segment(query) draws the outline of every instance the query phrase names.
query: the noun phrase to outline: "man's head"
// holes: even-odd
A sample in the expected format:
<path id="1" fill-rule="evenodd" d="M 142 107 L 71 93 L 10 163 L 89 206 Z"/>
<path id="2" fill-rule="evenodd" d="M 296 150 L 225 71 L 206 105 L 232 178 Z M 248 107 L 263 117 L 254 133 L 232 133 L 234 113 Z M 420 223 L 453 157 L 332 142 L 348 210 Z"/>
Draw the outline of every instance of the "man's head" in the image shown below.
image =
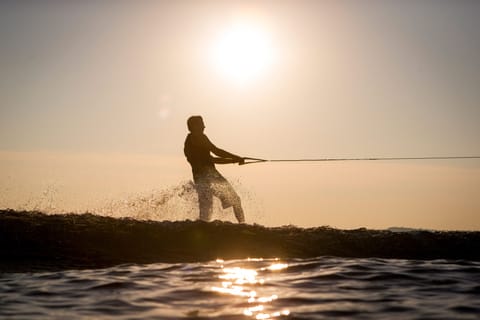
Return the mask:
<path id="1" fill-rule="evenodd" d="M 188 118 L 187 123 L 188 130 L 192 133 L 202 133 L 205 127 L 203 120 L 201 116 L 192 116 Z"/>

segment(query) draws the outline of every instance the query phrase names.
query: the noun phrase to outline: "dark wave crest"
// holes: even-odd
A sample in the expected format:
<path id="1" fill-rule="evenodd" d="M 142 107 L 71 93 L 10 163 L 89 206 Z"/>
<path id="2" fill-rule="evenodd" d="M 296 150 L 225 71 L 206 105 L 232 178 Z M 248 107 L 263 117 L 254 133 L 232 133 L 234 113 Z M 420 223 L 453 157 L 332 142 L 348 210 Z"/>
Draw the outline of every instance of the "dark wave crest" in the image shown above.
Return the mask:
<path id="1" fill-rule="evenodd" d="M 228 222 L 215 221 L 208 223 L 200 221 L 141 221 L 125 218 L 120 219 L 89 214 L 72 214 L 48 215 L 37 212 L 21 212 L 10 210 L 0 210 L 0 252 L 1 256 L 0 269 L 5 271 L 104 267 L 124 263 L 181 262 L 209 261 L 219 258 L 226 259 L 240 259 L 248 257 L 278 258 L 305 258 L 321 256 L 397 258 L 406 259 L 448 259 L 480 261 L 480 232 L 432 231 L 393 232 L 388 230 L 369 230 L 365 229 L 341 230 L 328 227 L 304 228 L 289 226 L 271 228 L 258 225 L 241 225 Z"/>

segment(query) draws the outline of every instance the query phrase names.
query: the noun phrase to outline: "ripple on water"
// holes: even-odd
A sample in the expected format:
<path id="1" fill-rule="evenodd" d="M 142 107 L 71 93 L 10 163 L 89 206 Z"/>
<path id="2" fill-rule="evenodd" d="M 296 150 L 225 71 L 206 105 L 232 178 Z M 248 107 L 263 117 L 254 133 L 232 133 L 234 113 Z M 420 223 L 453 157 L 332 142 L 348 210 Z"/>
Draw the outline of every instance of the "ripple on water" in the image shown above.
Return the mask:
<path id="1" fill-rule="evenodd" d="M 113 291 L 131 288 L 135 287 L 135 283 L 131 282 L 125 282 L 127 281 L 122 282 L 118 281 L 114 281 L 112 282 L 95 285 L 89 288 L 89 290 L 104 290 Z"/>
<path id="2" fill-rule="evenodd" d="M 334 318 L 355 319 L 416 319 L 477 319 L 480 312 L 480 264 L 472 261 L 427 261 L 372 259 L 349 259 L 329 257 L 320 257 L 315 259 L 293 259 L 287 260 L 269 259 L 219 260 L 206 263 L 129 265 L 121 265 L 107 269 L 73 270 L 57 272 L 5 274 L 0 275 L 0 317 L 25 319 L 63 318 L 168 319 L 191 318 L 243 319 L 247 318 L 256 319 L 286 318 L 293 319 L 330 319 Z"/>

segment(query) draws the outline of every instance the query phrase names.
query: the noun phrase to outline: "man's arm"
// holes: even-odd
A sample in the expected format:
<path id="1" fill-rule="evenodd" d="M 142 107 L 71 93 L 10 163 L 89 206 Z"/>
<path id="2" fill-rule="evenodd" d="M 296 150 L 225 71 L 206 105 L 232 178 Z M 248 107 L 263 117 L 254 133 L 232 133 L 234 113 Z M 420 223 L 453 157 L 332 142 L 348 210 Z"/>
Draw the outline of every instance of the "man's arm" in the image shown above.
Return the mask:
<path id="1" fill-rule="evenodd" d="M 219 157 L 224 158 L 237 159 L 241 159 L 241 157 L 228 152 L 222 149 L 216 148 L 218 147 L 213 146 L 212 150 L 210 151 Z"/>
<path id="2" fill-rule="evenodd" d="M 212 157 L 213 162 L 217 164 L 223 164 L 238 163 L 243 164 L 244 162 L 243 158 L 224 158 Z"/>
<path id="3" fill-rule="evenodd" d="M 220 157 L 212 157 L 214 163 L 219 164 L 224 164 L 235 163 L 244 164 L 245 160 L 244 158 L 233 154 L 221 149 L 215 147 L 211 152 Z"/>
<path id="4" fill-rule="evenodd" d="M 212 143 L 208 140 L 209 144 L 210 151 L 214 154 L 220 158 L 212 157 L 214 162 L 214 163 L 221 164 L 234 163 L 238 163 L 243 164 L 245 160 L 241 157 L 226 151 L 222 149 L 218 148 Z"/>

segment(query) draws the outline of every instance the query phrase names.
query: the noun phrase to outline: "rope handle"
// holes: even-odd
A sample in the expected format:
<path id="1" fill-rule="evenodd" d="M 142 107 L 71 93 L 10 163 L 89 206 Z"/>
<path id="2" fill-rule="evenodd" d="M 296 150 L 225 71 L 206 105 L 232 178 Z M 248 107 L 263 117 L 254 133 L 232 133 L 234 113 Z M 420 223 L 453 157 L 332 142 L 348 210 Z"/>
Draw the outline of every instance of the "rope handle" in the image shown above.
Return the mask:
<path id="1" fill-rule="evenodd" d="M 243 157 L 244 161 L 245 162 L 238 164 L 240 165 L 244 165 L 256 163 L 265 162 L 269 161 L 269 160 L 257 158 L 245 157 Z"/>

